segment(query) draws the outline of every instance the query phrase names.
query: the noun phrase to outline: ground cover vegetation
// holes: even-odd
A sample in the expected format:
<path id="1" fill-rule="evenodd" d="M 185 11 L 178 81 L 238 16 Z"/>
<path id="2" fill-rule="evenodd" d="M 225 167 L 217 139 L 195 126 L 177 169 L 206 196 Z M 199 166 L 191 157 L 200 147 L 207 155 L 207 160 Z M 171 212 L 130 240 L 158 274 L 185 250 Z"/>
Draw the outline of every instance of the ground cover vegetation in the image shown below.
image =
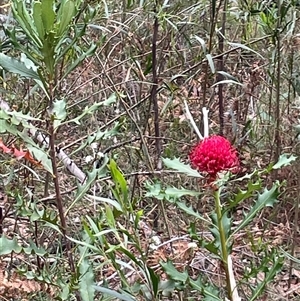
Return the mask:
<path id="1" fill-rule="evenodd" d="M 120 1 L 40 0 L 10 0 L 0 4 L 0 250 L 0 300 L 223 300 L 300 300 L 298 218 L 300 187 L 298 155 L 300 94 L 299 71 L 299 3 L 295 1 L 215 0 L 210 1 L 126 0 Z"/>

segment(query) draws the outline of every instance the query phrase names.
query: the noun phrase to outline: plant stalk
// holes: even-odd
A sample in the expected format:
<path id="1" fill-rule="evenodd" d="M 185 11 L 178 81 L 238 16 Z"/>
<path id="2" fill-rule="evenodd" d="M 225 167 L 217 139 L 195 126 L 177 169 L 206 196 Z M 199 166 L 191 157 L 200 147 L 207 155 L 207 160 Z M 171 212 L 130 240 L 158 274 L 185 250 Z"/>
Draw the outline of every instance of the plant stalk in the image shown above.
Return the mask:
<path id="1" fill-rule="evenodd" d="M 216 209 L 215 209 L 217 216 L 217 225 L 220 237 L 220 241 L 221 247 L 220 252 L 220 256 L 225 272 L 226 279 L 226 283 L 228 295 L 229 300 L 233 301 L 232 296 L 232 287 L 229 268 L 228 263 L 228 255 L 226 239 L 226 235 L 222 219 L 222 207 L 220 197 L 220 187 L 215 193 L 215 205 Z"/>

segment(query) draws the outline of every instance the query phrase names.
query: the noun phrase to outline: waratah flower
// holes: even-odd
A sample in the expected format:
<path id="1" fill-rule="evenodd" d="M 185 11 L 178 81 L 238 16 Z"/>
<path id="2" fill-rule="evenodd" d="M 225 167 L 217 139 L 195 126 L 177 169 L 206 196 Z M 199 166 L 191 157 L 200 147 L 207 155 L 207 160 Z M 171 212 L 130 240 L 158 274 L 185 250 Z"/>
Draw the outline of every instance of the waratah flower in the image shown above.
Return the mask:
<path id="1" fill-rule="evenodd" d="M 223 171 L 227 171 L 229 170 L 234 173 L 238 172 L 239 168 L 239 161 L 236 150 L 227 139 L 221 136 L 214 135 L 216 136 L 212 136 L 204 138 L 198 145 L 194 147 L 189 156 L 192 166 L 202 172 L 208 173 L 212 178 L 216 177 L 217 173 Z"/>

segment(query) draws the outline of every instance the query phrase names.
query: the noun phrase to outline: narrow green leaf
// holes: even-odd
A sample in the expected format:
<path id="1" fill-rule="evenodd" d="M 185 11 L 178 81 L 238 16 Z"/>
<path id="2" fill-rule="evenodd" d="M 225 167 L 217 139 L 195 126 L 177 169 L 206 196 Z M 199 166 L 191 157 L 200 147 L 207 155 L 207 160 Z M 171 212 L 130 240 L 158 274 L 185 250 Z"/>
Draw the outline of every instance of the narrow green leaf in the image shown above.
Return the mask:
<path id="1" fill-rule="evenodd" d="M 83 301 L 94 301 L 95 290 L 94 283 L 95 285 L 94 279 L 94 275 L 92 266 L 88 259 L 84 257 L 79 266 L 80 275 L 79 284 L 79 290 L 81 297 Z"/>
<path id="2" fill-rule="evenodd" d="M 211 54 L 207 54 L 206 57 L 210 67 L 212 74 L 215 74 L 216 70 L 215 71 L 215 67 L 212 56 Z"/>
<path id="3" fill-rule="evenodd" d="M 297 258 L 293 256 L 288 252 L 287 252 L 281 247 L 279 247 L 280 250 L 287 259 L 291 260 L 296 263 L 299 264 L 300 264 L 300 259 Z"/>
<path id="4" fill-rule="evenodd" d="M 59 80 L 62 80 L 67 76 L 80 64 L 87 58 L 94 54 L 97 48 L 97 46 L 96 44 L 92 44 L 89 49 L 78 57 L 76 59 L 68 68 L 64 73 L 63 77 Z"/>
<path id="5" fill-rule="evenodd" d="M 111 228 L 116 228 L 116 223 L 113 212 L 109 206 L 105 206 L 106 208 L 105 214 L 106 218 L 106 220 L 108 224 L 110 227 Z"/>
<path id="6" fill-rule="evenodd" d="M 133 262 L 139 266 L 139 267 L 144 268 L 144 266 L 142 262 L 138 259 L 138 257 L 130 251 L 123 247 L 120 247 L 119 249 L 121 253 L 123 253 L 130 258 Z"/>
<path id="7" fill-rule="evenodd" d="M 136 299 L 129 295 L 128 295 L 124 292 L 121 294 L 116 291 L 103 287 L 99 286 L 94 286 L 95 290 L 107 295 L 108 295 L 119 300 L 128 301 L 136 301 Z"/>
<path id="8" fill-rule="evenodd" d="M 155 299 L 157 296 L 158 292 L 159 276 L 149 267 L 147 267 L 147 269 L 149 273 L 152 286 L 153 296 Z"/>
<path id="9" fill-rule="evenodd" d="M 185 203 L 181 202 L 176 202 L 177 206 L 185 212 L 190 215 L 193 216 L 198 219 L 201 220 L 206 223 L 210 225 L 212 225 L 211 221 L 207 220 L 203 217 L 202 216 L 202 215 L 195 211 L 194 210 L 192 207 L 187 207 Z"/>
<path id="10" fill-rule="evenodd" d="M 38 48 L 42 48 L 43 44 L 39 38 L 35 25 L 33 21 L 33 17 L 30 16 L 27 10 L 26 5 L 26 1 L 20 0 L 14 0 L 16 1 L 12 1 L 12 5 L 11 5 L 14 16 L 14 17 L 18 22 L 24 31 L 26 35 L 28 40 L 32 43 L 34 43 Z"/>
<path id="11" fill-rule="evenodd" d="M 83 241 L 72 238 L 73 237 L 66 236 L 69 240 L 73 242 L 77 245 L 83 246 L 90 249 L 96 253 L 100 252 L 99 251 L 99 248 L 94 246 L 94 245 Z"/>
<path id="12" fill-rule="evenodd" d="M 93 235 L 96 237 L 100 237 L 106 235 L 110 233 L 115 234 L 117 234 L 117 230 L 115 229 L 111 229 L 113 228 L 109 229 L 108 229 L 100 231 Z"/>
<path id="13" fill-rule="evenodd" d="M 195 169 L 192 169 L 190 165 L 179 161 L 181 160 L 178 158 L 171 159 L 167 158 L 162 158 L 163 161 L 165 165 L 169 168 L 176 170 L 180 173 L 183 173 L 189 176 L 201 178 L 203 178 L 203 176 L 198 173 Z"/>
<path id="14" fill-rule="evenodd" d="M 118 211 L 123 212 L 122 209 L 121 205 L 115 200 L 107 198 L 101 197 L 94 195 L 87 195 L 87 197 L 93 200 L 97 201 L 101 203 L 106 203 L 111 205 Z"/>
<path id="15" fill-rule="evenodd" d="M 46 36 L 45 40 L 44 40 L 42 49 L 41 50 L 43 57 L 43 61 L 49 73 L 53 79 L 55 70 L 54 72 L 56 62 L 55 59 L 55 45 L 57 42 L 55 36 L 55 32 L 49 32 Z"/>
<path id="16" fill-rule="evenodd" d="M 84 184 L 82 185 L 78 183 L 78 186 L 76 195 L 74 200 L 70 206 L 68 208 L 65 213 L 66 216 L 67 214 L 72 207 L 80 200 L 83 198 L 94 182 L 98 175 L 98 171 L 97 169 L 93 169 L 92 172 L 87 172 L 87 178 Z"/>
<path id="17" fill-rule="evenodd" d="M 42 3 L 37 1 L 36 0 L 33 4 L 33 17 L 34 23 L 36 27 L 40 40 L 42 41 L 44 40 L 45 32 L 45 31 L 42 19 Z"/>
<path id="18" fill-rule="evenodd" d="M 197 35 L 194 36 L 194 37 L 197 42 L 199 42 L 201 46 L 204 53 L 205 54 L 207 53 L 206 44 L 205 40 L 200 37 Z"/>
<path id="19" fill-rule="evenodd" d="M 214 87 L 221 84 L 234 84 L 238 85 L 243 86 L 243 84 L 239 82 L 232 80 L 224 80 L 217 82 L 210 87 Z"/>
<path id="20" fill-rule="evenodd" d="M 264 59 L 264 57 L 257 52 L 252 49 L 249 47 L 243 44 L 239 43 L 228 42 L 229 45 L 237 48 L 241 48 L 247 50 L 247 51 L 255 53 L 255 54 Z"/>
<path id="21" fill-rule="evenodd" d="M 281 271 L 284 261 L 284 257 L 282 256 L 278 256 L 277 251 L 277 250 L 273 248 L 270 255 L 269 251 L 263 258 L 262 256 L 262 261 L 259 267 L 256 268 L 257 271 L 264 272 L 264 277 L 261 278 L 264 280 L 259 281 L 257 285 L 253 287 L 251 296 L 248 301 L 253 301 L 257 300 L 259 296 L 263 294 L 268 283 L 272 282 L 274 279 L 277 273 Z"/>
<path id="22" fill-rule="evenodd" d="M 124 177 L 117 167 L 116 162 L 112 159 L 111 159 L 109 164 L 109 168 L 112 176 L 113 182 L 115 183 L 118 195 L 122 197 L 123 205 L 123 206 L 127 206 L 128 196 L 128 188 L 127 183 Z"/>
<path id="23" fill-rule="evenodd" d="M 189 195 L 190 196 L 199 196 L 201 193 L 197 191 L 189 190 L 188 189 L 171 187 L 170 186 L 165 189 L 165 194 L 166 196 L 170 196 L 172 198 L 178 198 L 178 199 L 182 197 L 183 196 Z"/>

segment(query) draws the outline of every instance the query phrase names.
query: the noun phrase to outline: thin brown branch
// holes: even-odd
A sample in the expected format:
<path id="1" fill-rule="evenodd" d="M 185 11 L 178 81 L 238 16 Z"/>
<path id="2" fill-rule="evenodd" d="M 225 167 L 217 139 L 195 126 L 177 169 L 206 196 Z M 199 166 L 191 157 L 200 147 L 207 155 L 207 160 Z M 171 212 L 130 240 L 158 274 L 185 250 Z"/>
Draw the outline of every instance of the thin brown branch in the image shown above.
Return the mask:
<path id="1" fill-rule="evenodd" d="M 153 29 L 152 44 L 152 80 L 153 84 L 150 95 L 150 98 L 153 105 L 154 115 L 154 125 L 155 135 L 156 137 L 160 137 L 159 117 L 159 111 L 157 97 L 158 78 L 157 73 L 157 44 L 159 25 L 157 14 L 157 1 L 154 8 L 154 15 L 155 13 Z M 157 160 L 157 168 L 160 169 L 161 167 L 160 157 L 161 151 L 161 139 L 156 139 L 155 141 Z"/>

